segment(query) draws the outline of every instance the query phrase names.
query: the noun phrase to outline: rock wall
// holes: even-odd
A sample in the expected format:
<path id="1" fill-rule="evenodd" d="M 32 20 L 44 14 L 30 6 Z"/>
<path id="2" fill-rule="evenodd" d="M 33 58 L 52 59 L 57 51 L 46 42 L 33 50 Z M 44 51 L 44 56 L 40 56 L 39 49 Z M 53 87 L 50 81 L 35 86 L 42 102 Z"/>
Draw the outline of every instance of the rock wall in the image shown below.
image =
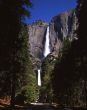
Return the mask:
<path id="1" fill-rule="evenodd" d="M 32 57 L 33 64 L 36 65 L 37 68 L 39 68 L 43 59 L 43 55 L 44 47 L 45 39 L 46 31 L 48 24 L 43 22 L 40 24 L 39 25 L 39 20 L 38 22 L 28 26 L 28 28 L 29 32 L 28 30 L 29 36 L 29 41 L 30 53 Z"/>
<path id="2" fill-rule="evenodd" d="M 73 11 L 69 11 L 56 16 L 52 18 L 50 25 L 50 37 L 51 45 L 52 53 L 58 54 L 59 49 L 62 47 L 62 43 L 64 39 L 68 37 L 71 41 L 76 35 L 75 36 L 75 31 L 77 27 L 77 20 L 76 15 L 74 9 Z"/>
<path id="3" fill-rule="evenodd" d="M 52 18 L 51 22 L 49 24 L 41 21 L 39 21 L 28 26 L 29 34 L 29 41 L 30 49 L 30 53 L 32 57 L 32 60 L 34 64 L 37 67 L 35 68 L 39 68 L 44 58 L 43 54 L 44 48 L 45 39 L 47 26 L 49 25 L 50 31 L 50 44 L 51 54 L 55 56 L 58 55 L 59 50 L 62 46 L 63 40 L 68 37 L 71 41 L 75 36 L 75 33 L 74 33 L 77 27 L 77 20 L 76 15 L 74 9 L 73 11 L 69 11 L 58 15 Z"/>

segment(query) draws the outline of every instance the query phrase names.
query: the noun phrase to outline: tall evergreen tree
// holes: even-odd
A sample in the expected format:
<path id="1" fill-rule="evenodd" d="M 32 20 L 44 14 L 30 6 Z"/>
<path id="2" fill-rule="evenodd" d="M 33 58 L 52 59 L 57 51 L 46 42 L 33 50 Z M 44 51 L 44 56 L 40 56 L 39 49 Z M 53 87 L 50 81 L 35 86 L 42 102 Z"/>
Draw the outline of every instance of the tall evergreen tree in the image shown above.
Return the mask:
<path id="1" fill-rule="evenodd" d="M 29 52 L 29 39 L 28 30 L 27 26 L 23 25 L 21 26 L 21 30 L 19 34 L 19 39 L 20 49 L 17 54 L 17 58 L 18 58 L 17 60 L 20 66 L 19 71 L 19 73 L 17 73 L 16 86 L 15 91 L 16 89 L 16 93 L 17 99 L 19 95 L 24 95 L 25 98 L 27 102 L 32 102 L 36 101 L 36 100 L 38 96 L 38 90 L 36 80 L 36 76 L 33 70 L 33 67 L 31 59 Z"/>
<path id="2" fill-rule="evenodd" d="M 60 51 L 58 56 L 59 56 L 55 65 L 55 67 L 53 73 L 53 80 L 52 78 L 53 82 L 52 80 L 53 84 L 53 87 L 55 96 L 55 100 L 60 103 L 62 102 L 62 104 L 65 103 L 65 95 L 67 95 L 67 93 L 68 89 L 66 88 L 70 87 L 71 84 L 70 83 L 71 79 L 72 81 L 71 71 L 72 71 L 70 66 L 69 66 L 71 61 L 70 56 L 71 58 L 70 53 L 70 48 L 71 48 L 70 44 L 71 44 L 69 40 L 67 39 L 65 39 L 63 43 L 63 47 Z"/>
<path id="3" fill-rule="evenodd" d="M 28 16 L 29 15 L 29 11 L 25 10 L 27 9 L 23 7 L 26 6 L 31 6 L 31 2 L 28 0 L 1 0 L 0 3 L 0 14 L 1 12 L 0 17 L 0 53 L 1 51 L 0 58 L 0 73 L 4 73 L 8 76 L 10 76 L 6 78 L 9 79 L 10 79 L 10 86 L 9 86 L 11 93 L 11 104 L 14 105 L 15 96 L 16 82 L 17 78 L 18 80 L 18 75 L 20 72 L 23 65 L 21 64 L 20 57 L 18 56 L 21 46 L 20 42 L 21 42 L 19 35 L 19 34 L 21 27 L 22 19 L 24 16 Z"/>
<path id="4" fill-rule="evenodd" d="M 85 27 L 87 26 L 87 21 L 86 23 L 87 19 L 87 10 L 86 12 L 87 4 L 87 0 L 77 0 L 78 5 L 77 6 L 77 14 L 79 26 L 77 31 L 78 39 L 79 37 L 78 42 L 78 47 L 79 47 L 77 52 L 79 53 L 78 56 L 80 59 L 80 64 L 81 62 L 80 68 L 80 72 L 79 72 L 81 76 L 81 77 L 84 81 L 84 86 L 85 94 L 86 106 L 87 108 L 87 31 Z"/>
<path id="5" fill-rule="evenodd" d="M 78 0 L 77 11 L 78 23 L 77 36 L 78 40 L 73 41 L 71 44 L 71 46 L 69 50 L 65 52 L 62 53 L 66 53 L 68 53 L 64 55 L 64 54 L 62 56 L 60 61 L 56 64 L 54 72 L 55 75 L 54 86 L 55 84 L 54 88 L 56 96 L 62 95 L 61 96 L 65 95 L 64 97 L 68 95 L 69 97 L 69 94 L 66 95 L 67 91 L 68 88 L 70 95 L 70 97 L 74 95 L 73 94 L 72 91 L 75 90 L 75 95 L 76 93 L 76 92 L 81 93 L 81 91 L 85 91 L 82 93 L 84 93 L 85 99 L 85 103 L 87 106 L 87 73 L 86 75 L 87 71 L 87 42 L 86 44 L 87 40 L 87 33 L 86 28 L 85 28 L 87 24 L 86 19 L 87 21 L 87 15 L 86 17 L 87 13 L 86 9 L 87 7 L 87 1 L 85 0 Z M 75 87 L 76 84 L 78 89 L 78 87 L 82 88 L 82 90 L 78 91 Z M 79 86 L 78 82 L 82 82 L 83 84 Z M 56 84 L 59 84 L 57 88 Z M 80 93 L 80 97 L 81 99 L 81 95 Z M 76 94 L 75 97 L 77 98 Z M 58 94 L 61 93 L 63 94 Z M 58 96 L 57 99 L 59 98 Z M 63 99 L 62 102 L 64 99 L 63 97 Z M 58 70 L 58 74 L 57 72 Z M 83 85 L 84 83 L 84 87 Z M 70 89 L 71 87 L 71 91 Z M 83 98 L 82 100 L 84 100 Z"/>

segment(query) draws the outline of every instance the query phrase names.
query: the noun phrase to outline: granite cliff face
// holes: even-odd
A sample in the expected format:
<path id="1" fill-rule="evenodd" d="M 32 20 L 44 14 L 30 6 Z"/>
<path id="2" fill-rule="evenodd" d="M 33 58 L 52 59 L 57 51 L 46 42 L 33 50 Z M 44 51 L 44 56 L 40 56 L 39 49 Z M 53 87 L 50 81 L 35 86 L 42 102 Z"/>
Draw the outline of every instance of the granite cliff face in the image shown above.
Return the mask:
<path id="1" fill-rule="evenodd" d="M 48 26 L 49 25 L 50 33 L 49 31 L 50 43 L 51 55 L 55 55 L 54 56 L 58 55 L 59 50 L 62 46 L 63 40 L 68 37 L 71 41 L 75 36 L 75 33 L 74 33 L 77 27 L 77 20 L 76 15 L 74 11 L 68 11 L 70 12 L 66 12 L 56 16 L 52 18 L 51 22 L 48 24 L 49 23 L 45 23 L 41 21 L 39 21 L 28 26 L 29 33 L 29 37 L 30 51 L 33 61 L 33 63 L 36 63 L 34 64 L 38 66 L 35 67 L 39 68 L 43 59 L 44 59 L 43 53 L 44 49 L 45 39 L 46 34 L 46 30 Z"/>
<path id="2" fill-rule="evenodd" d="M 33 24 L 28 26 L 28 31 L 29 29 L 28 33 L 29 31 L 29 43 L 30 47 L 29 45 L 30 49 L 30 53 L 32 57 L 33 64 L 38 68 L 39 68 L 43 59 L 43 55 L 44 47 L 45 39 L 46 31 L 48 24 L 43 22 L 37 21 L 39 22 L 33 23 Z"/>
<path id="3" fill-rule="evenodd" d="M 70 41 L 71 40 L 77 35 L 75 35 L 75 31 L 77 27 L 77 20 L 76 16 L 75 11 L 69 11 L 64 13 L 63 13 L 56 16 L 52 18 L 50 25 L 50 37 L 51 47 L 52 53 L 58 54 L 59 48 L 63 47 L 62 46 L 62 43 L 64 39 L 68 37 Z"/>

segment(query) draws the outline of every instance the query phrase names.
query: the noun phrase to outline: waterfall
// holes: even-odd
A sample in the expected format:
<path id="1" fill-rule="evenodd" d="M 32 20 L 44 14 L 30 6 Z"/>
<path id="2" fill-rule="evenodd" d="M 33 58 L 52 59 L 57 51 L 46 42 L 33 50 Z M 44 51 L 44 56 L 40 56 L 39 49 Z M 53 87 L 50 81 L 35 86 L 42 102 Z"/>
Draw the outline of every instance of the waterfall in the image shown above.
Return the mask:
<path id="1" fill-rule="evenodd" d="M 44 50 L 44 54 L 43 52 L 44 56 L 44 57 L 48 57 L 47 56 L 50 52 L 50 45 L 49 32 L 49 25 L 47 28 L 45 41 Z M 41 71 L 42 70 L 38 69 L 38 86 L 41 86 Z"/>
<path id="2" fill-rule="evenodd" d="M 41 72 L 39 68 L 38 71 L 38 86 L 41 86 Z"/>
<path id="3" fill-rule="evenodd" d="M 47 27 L 46 38 L 44 50 L 44 57 L 46 57 L 50 52 L 50 45 L 49 32 L 49 26 Z"/>

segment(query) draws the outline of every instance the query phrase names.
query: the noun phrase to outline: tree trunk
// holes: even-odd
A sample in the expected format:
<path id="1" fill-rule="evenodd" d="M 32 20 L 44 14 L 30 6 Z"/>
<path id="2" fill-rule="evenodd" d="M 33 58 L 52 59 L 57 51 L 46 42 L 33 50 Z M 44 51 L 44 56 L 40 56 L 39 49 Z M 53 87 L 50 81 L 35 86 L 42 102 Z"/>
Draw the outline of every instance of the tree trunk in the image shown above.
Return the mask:
<path id="1" fill-rule="evenodd" d="M 10 104 L 13 108 L 15 104 L 15 80 L 16 79 L 12 78 L 11 89 L 11 99 Z"/>

